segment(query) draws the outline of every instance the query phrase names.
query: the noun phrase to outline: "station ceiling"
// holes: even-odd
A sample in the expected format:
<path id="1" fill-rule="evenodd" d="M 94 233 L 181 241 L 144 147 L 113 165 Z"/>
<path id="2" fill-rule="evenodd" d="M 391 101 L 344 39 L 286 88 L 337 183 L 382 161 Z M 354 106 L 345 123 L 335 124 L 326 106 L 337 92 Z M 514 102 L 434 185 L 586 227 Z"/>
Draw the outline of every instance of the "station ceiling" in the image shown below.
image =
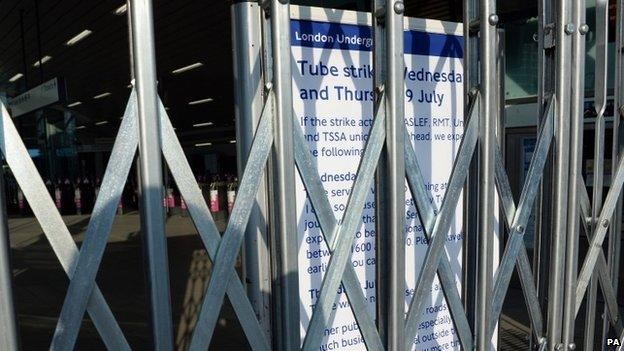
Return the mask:
<path id="1" fill-rule="evenodd" d="M 81 0 L 0 0 L 0 91 L 12 97 L 55 77 L 62 78 L 66 84 L 67 100 L 49 108 L 59 110 L 70 110 L 77 118 L 78 136 L 81 143 L 111 143 L 115 135 L 130 92 L 131 69 L 127 17 L 122 7 L 126 1 L 118 0 L 85 1 Z M 153 0 L 154 11 L 159 92 L 184 146 L 192 146 L 197 143 L 207 141 L 226 144 L 234 137 L 234 122 L 230 1 L 168 0 Z M 456 21 L 461 21 L 461 0 L 422 0 L 418 1 L 406 1 L 406 15 Z M 369 1 L 347 0 L 318 1 L 298 0 L 298 4 L 365 10 L 371 5 Z M 31 114 L 19 117 L 20 130 L 26 139 L 36 139 L 35 117 Z M 510 9 L 527 9 L 521 1 L 502 1 Z M 73 45 L 67 45 L 68 41 L 86 30 L 90 33 Z M 178 74 L 173 71 L 194 64 L 195 68 Z M 51 58 L 36 68 L 35 62 L 46 55 Z M 24 74 L 20 79 L 9 81 L 18 74 Z M 209 102 L 193 103 L 206 99 L 213 99 Z"/>
<path id="2" fill-rule="evenodd" d="M 68 109 L 78 116 L 76 124 L 80 127 L 79 134 L 85 142 L 95 137 L 104 140 L 114 137 L 130 93 L 131 74 L 127 16 L 121 7 L 126 2 L 118 0 L 88 1 L 76 0 L 38 0 L 38 15 L 35 0 L 2 0 L 0 6 L 0 90 L 12 97 L 55 77 L 62 78 L 66 85 L 67 101 L 52 107 L 61 110 Z M 155 0 L 154 7 L 159 92 L 178 132 L 187 138 L 181 138 L 187 144 L 202 139 L 227 142 L 233 135 L 233 97 L 229 4 L 223 1 Z M 67 41 L 86 30 L 92 32 L 74 45 L 66 45 Z M 176 74 L 172 71 L 200 62 L 200 67 Z M 25 115 L 23 125 L 34 127 L 34 119 Z M 46 55 L 52 58 L 38 67 L 33 64 Z M 212 98 L 210 102 L 189 105 L 190 102 Z M 20 73 L 25 75 L 14 82 L 8 82 L 11 78 Z M 214 124 L 204 127 L 192 127 L 209 122 Z M 94 98 L 107 92 L 105 97 Z"/>

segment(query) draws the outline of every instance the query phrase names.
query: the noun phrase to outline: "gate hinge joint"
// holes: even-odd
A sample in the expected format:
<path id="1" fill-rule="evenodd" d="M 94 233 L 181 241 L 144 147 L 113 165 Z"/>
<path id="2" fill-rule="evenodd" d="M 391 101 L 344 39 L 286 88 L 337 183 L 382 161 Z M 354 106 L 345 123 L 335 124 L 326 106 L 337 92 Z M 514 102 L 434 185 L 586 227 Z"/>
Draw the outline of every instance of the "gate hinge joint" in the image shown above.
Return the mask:
<path id="1" fill-rule="evenodd" d="M 386 7 L 383 5 L 381 5 L 374 10 L 374 18 L 380 26 L 385 24 Z"/>
<path id="2" fill-rule="evenodd" d="M 543 41 L 544 49 L 550 49 L 555 47 L 556 43 L 556 35 L 555 24 L 553 23 L 549 23 L 544 26 L 543 31 Z"/>

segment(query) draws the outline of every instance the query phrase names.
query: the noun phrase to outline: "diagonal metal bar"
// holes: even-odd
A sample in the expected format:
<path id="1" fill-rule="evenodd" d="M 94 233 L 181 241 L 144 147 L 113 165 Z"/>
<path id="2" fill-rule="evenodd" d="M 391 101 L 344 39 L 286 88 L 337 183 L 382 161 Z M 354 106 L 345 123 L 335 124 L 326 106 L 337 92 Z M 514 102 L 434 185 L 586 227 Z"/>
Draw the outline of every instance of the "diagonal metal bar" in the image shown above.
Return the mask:
<path id="1" fill-rule="evenodd" d="M 618 163 L 617 170 L 613 178 L 611 187 L 604 202 L 602 210 L 598 219 L 595 232 L 591 240 L 590 245 L 578 278 L 576 293 L 576 305 L 579 306 L 579 300 L 582 300 L 588 285 L 600 253 L 602 252 L 602 246 L 609 224 L 611 218 L 621 191 L 624 180 L 624 157 Z"/>
<path id="2" fill-rule="evenodd" d="M 355 238 L 355 230 L 361 223 L 361 217 L 365 201 L 374 178 L 374 172 L 379 159 L 385 136 L 385 113 L 378 113 L 371 129 L 369 137 L 364 153 L 360 162 L 358 170 L 343 218 L 341 225 L 336 228 L 336 233 L 332 235 L 332 242 L 328 242 L 329 247 L 333 247 L 334 251 L 330 257 L 327 269 L 321 285 L 319 296 L 311 317 L 303 345 L 303 349 L 308 351 L 317 350 L 320 344 L 317 340 L 321 340 L 326 325 L 330 325 L 332 316 L 331 312 L 333 303 L 337 297 L 336 292 L 339 288 L 346 265 L 351 256 L 351 247 Z"/>
<path id="3" fill-rule="evenodd" d="M 539 189 L 540 181 L 549 151 L 554 131 L 553 125 L 554 119 L 553 99 L 551 98 L 548 103 L 545 111 L 546 115 L 541 126 L 536 148 L 532 158 L 525 183 L 519 200 L 518 207 L 514 212 L 513 221 L 509 225 L 509 237 L 498 269 L 496 273 L 493 294 L 492 313 L 489 327 L 492 332 L 500 314 L 509 283 L 520 251 L 526 255 L 523 239 L 525 229 L 536 197 Z M 497 175 L 498 187 L 503 189 L 503 194 L 510 192 L 507 177 L 505 171 L 498 168 Z M 502 202 L 506 209 L 505 214 L 509 215 L 509 198 L 505 195 Z M 536 311 L 531 311 L 532 306 L 527 306 L 533 318 L 537 317 Z M 502 166 L 502 157 L 498 148 L 499 165 Z M 523 286 L 533 285 L 532 280 L 524 282 Z M 520 260 L 521 264 L 527 264 L 528 258 Z M 529 293 L 525 297 L 538 293 L 524 290 Z M 538 319 L 536 327 L 541 324 Z M 507 181 L 506 186 L 501 181 Z"/>
<path id="4" fill-rule="evenodd" d="M 191 217 L 209 255 L 214 263 L 219 247 L 221 237 L 198 185 L 182 148 L 169 119 L 163 104 L 159 100 L 159 107 L 161 119 L 162 147 L 163 155 L 175 180 L 180 192 L 184 199 Z M 252 306 L 248 299 L 244 288 L 235 271 L 230 269 L 230 283 L 227 289 L 227 293 L 239 321 L 252 349 L 260 351 L 266 351 L 270 350 L 269 342 L 259 323 Z M 270 144 L 272 140 L 272 113 L 273 94 L 271 92 L 263 110 L 257 131 L 257 135 L 263 135 L 268 139 L 262 142 Z M 196 327 L 196 332 L 200 332 Z M 257 163 L 253 165 L 258 167 Z"/>
<path id="5" fill-rule="evenodd" d="M 306 144 L 302 130 L 298 126 L 299 122 L 293 112 L 294 134 L 294 147 L 295 161 L 320 225 L 326 243 L 334 243 L 334 235 L 338 227 L 334 214 L 328 199 L 325 195 L 324 187 L 320 179 L 317 167 Z M 385 350 L 374 321 L 368 313 L 366 298 L 362 292 L 361 285 L 353 266 L 347 264 L 342 280 L 352 310 L 364 340 L 367 350 Z M 376 115 L 385 112 L 383 98 Z M 318 344 L 322 342 L 323 335 L 321 333 L 320 340 L 316 340 L 311 344 Z M 334 251 L 335 247 L 330 247 L 330 252 Z"/>
<path id="6" fill-rule="evenodd" d="M 436 210 L 435 206 L 429 199 L 429 194 L 424 185 L 425 183 L 414 149 L 411 144 L 408 131 L 405 129 L 405 140 L 404 147 L 406 174 L 411 194 L 416 203 L 417 212 L 428 240 L 432 239 L 431 233 L 436 219 Z M 440 260 L 440 265 L 438 268 L 438 273 L 443 289 L 461 344 L 464 349 L 473 349 L 473 341 L 470 326 L 464 310 L 461 298 L 457 290 L 455 280 L 448 253 L 445 248 L 444 255 Z M 469 120 L 477 118 L 476 113 L 479 109 L 478 104 L 480 99 L 476 98 L 471 103 L 477 107 L 469 107 L 469 111 L 473 114 L 469 116 Z"/>
<path id="7" fill-rule="evenodd" d="M 227 288 L 233 280 L 239 281 L 238 276 L 233 276 L 234 264 L 244 236 L 244 232 L 253 206 L 259 185 L 273 141 L 273 135 L 270 129 L 273 115 L 268 113 L 268 109 L 272 109 L 274 104 L 272 102 L 266 104 L 249 156 L 241 181 L 237 198 L 228 224 L 214 258 L 214 265 L 193 336 L 191 341 L 190 350 L 206 350 L 210 343 Z"/>
<path id="8" fill-rule="evenodd" d="M 519 275 L 523 293 L 525 297 L 525 303 L 528 310 L 533 332 L 537 340 L 541 339 L 543 331 L 543 317 L 541 312 L 537 291 L 534 284 L 534 278 L 531 269 L 531 265 L 523 241 L 515 264 Z M 497 187 L 500 197 L 507 228 L 512 231 L 514 218 L 517 211 L 513 198 L 509 181 L 503 164 L 501 152 L 497 145 L 495 149 L 496 164 L 495 165 Z M 490 323 L 490 335 L 494 332 L 501 310 L 497 309 L 502 305 L 493 304 L 492 317 Z"/>
<path id="9" fill-rule="evenodd" d="M 611 322 L 618 334 L 623 328 L 619 314 L 619 310 L 617 302 L 617 295 L 611 281 L 608 271 L 606 259 L 602 250 L 600 250 L 596 263 L 596 270 L 598 274 L 599 282 L 603 292 L 603 294 Z M 589 198 L 586 187 L 581 178 L 579 178 L 580 185 L 579 186 L 579 210 L 581 217 L 581 222 L 585 231 L 587 239 L 591 244 L 591 230 L 587 219 L 591 219 L 591 207 Z M 579 300 L 577 295 L 575 302 L 575 315 L 577 315 L 581 306 L 582 298 Z"/>
<path id="10" fill-rule="evenodd" d="M 138 144 L 137 101 L 134 89 L 128 101 L 124 114 L 123 120 L 120 126 L 103 179 L 101 189 L 96 200 L 77 262 L 75 270 L 63 303 L 62 308 L 50 348 L 54 350 L 73 350 L 77 338 L 88 301 L 94 287 L 97 274 L 107 243 L 120 199 L 134 159 Z"/>
<path id="11" fill-rule="evenodd" d="M 604 153 L 605 149 L 605 118 L 604 114 L 606 105 L 608 51 L 607 46 L 608 24 L 609 12 L 607 6 L 608 0 L 596 0 L 595 5 L 595 49 L 594 104 L 597 114 L 594 126 L 593 189 L 592 200 L 592 218 L 598 217 L 602 208 L 603 194 L 604 167 L 605 161 Z M 595 273 L 590 280 L 589 291 L 587 295 L 583 344 L 585 349 L 589 350 L 593 348 L 595 338 L 598 286 Z M 590 226 L 592 234 L 598 224 L 593 221 Z"/>
<path id="12" fill-rule="evenodd" d="M 72 278 L 79 253 L 78 249 L 50 196 L 12 121 L 4 105 L 0 102 L 1 123 L 0 130 L 0 147 L 11 170 L 30 205 L 32 210 L 56 255 L 68 276 Z M 103 296 L 99 288 L 95 287 L 89 298 L 87 309 L 94 324 L 107 348 L 111 349 L 128 350 L 129 346 L 121 330 Z"/>
<path id="13" fill-rule="evenodd" d="M 448 187 L 443 200 L 440 211 L 436 217 L 431 234 L 432 238 L 424 259 L 424 263 L 418 278 L 414 295 L 411 302 L 407 317 L 405 334 L 407 350 L 412 350 L 413 340 L 417 334 L 420 315 L 426 299 L 428 295 L 443 252 L 444 246 L 451 223 L 455 219 L 452 215 L 456 209 L 461 191 L 467 176 L 478 138 L 478 118 L 470 118 L 467 125 L 451 174 Z M 472 105 L 473 110 L 468 112 L 469 116 L 476 116 L 475 105 Z"/>

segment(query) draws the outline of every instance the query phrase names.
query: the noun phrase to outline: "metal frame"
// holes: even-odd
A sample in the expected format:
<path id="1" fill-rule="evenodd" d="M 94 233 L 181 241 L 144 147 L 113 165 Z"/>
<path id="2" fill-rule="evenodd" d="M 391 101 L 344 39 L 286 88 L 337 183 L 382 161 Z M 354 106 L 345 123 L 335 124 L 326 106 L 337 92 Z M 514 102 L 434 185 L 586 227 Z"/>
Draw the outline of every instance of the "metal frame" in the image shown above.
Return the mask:
<path id="1" fill-rule="evenodd" d="M 540 65 L 538 142 L 518 202 L 513 197 L 496 129 L 502 121 L 499 63 L 498 19 L 495 0 L 464 0 L 466 127 L 440 209 L 430 202 L 418 161 L 404 124 L 403 1 L 373 0 L 375 87 L 374 120 L 343 219 L 336 221 L 311 154 L 292 110 L 289 1 L 238 2 L 232 9 L 235 55 L 237 129 L 241 181 L 238 196 L 224 235 L 220 235 L 163 106 L 157 95 L 153 25 L 150 0 L 131 0 L 130 5 L 133 71 L 135 82 L 82 246 L 79 252 L 44 186 L 5 107 L 1 102 L 0 149 L 62 265 L 71 280 L 50 349 L 68 350 L 74 347 L 85 312 L 89 314 L 108 349 L 125 350 L 131 349 L 95 282 L 119 199 L 138 149 L 141 183 L 141 216 L 145 242 L 154 349 L 171 350 L 173 345 L 166 244 L 162 204 L 162 162 L 166 162 L 187 204 L 189 212 L 214 266 L 190 345 L 191 351 L 208 349 L 226 293 L 253 350 L 317 350 L 331 321 L 337 288 L 343 285 L 368 350 L 410 351 L 433 280 L 438 275 L 462 349 L 490 350 L 514 268 L 518 272 L 531 324 L 533 343 L 541 350 L 573 349 L 576 344 L 574 326 L 583 300 L 587 306 L 583 346 L 593 349 L 597 294 L 600 290 L 606 302 L 601 340 L 614 335 L 624 338 L 617 297 L 624 165 L 619 118 L 614 121 L 612 182 L 603 202 L 607 60 L 608 1 L 597 0 L 596 111 L 593 190 L 591 200 L 581 176 L 583 87 L 586 25 L 584 0 L 539 0 L 539 49 Z M 295 194 L 295 171 L 301 176 L 332 255 L 303 342 L 300 334 L 297 248 L 295 210 L 288 202 Z M 377 185 L 378 242 L 378 291 L 377 322 L 369 315 L 360 282 L 348 260 L 370 186 Z M 429 244 L 408 311 L 404 311 L 405 248 L 403 244 L 405 181 L 407 181 Z M 3 215 L 0 231 L 0 348 L 10 350 L 19 348 L 12 300 L 5 210 L 0 202 Z M 464 201 L 465 258 L 462 295 L 458 289 L 444 244 L 459 201 Z M 617 1 L 616 66 L 616 106 L 620 117 L 624 117 L 624 0 Z M 543 213 L 538 226 L 538 255 L 532 268 L 524 243 L 525 228 L 534 207 Z M 495 221 L 500 210 L 506 231 L 506 242 L 499 263 L 494 267 Z M 246 283 L 242 282 L 233 266 L 243 245 Z M 579 268 L 580 227 L 591 245 Z M 608 253 L 602 247 L 608 234 Z M 461 200 L 462 189 L 469 194 Z"/>

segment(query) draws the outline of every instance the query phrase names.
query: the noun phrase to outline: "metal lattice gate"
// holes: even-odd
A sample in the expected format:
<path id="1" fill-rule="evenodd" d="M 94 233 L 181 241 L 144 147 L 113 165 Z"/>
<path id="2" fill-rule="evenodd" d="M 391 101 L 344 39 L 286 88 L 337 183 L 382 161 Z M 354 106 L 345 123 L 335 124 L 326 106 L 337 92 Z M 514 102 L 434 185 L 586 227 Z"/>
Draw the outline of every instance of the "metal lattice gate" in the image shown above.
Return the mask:
<path id="1" fill-rule="evenodd" d="M 437 273 L 463 350 L 488 350 L 500 316 L 514 269 L 518 272 L 531 325 L 532 345 L 541 350 L 575 349 L 574 327 L 582 305 L 586 306 L 583 348 L 592 350 L 596 332 L 601 333 L 601 340 L 624 338 L 617 296 L 619 272 L 624 158 L 620 157 L 619 117 L 624 114 L 624 33 L 624 1 L 617 1 L 615 99 L 618 115 L 613 122 L 613 178 L 607 194 L 602 194 L 605 162 L 605 110 L 607 98 L 607 50 L 609 2 L 596 0 L 596 29 L 585 25 L 585 1 L 539 0 L 539 125 L 535 151 L 518 202 L 514 201 L 497 130 L 502 118 L 500 108 L 502 76 L 497 67 L 500 56 L 497 27 L 499 21 L 494 0 L 464 1 L 465 80 L 467 124 L 440 209 L 429 201 L 421 170 L 404 125 L 403 3 L 399 1 L 373 1 L 375 88 L 374 120 L 343 219 L 336 221 L 315 164 L 292 111 L 289 6 L 288 1 L 239 2 L 232 6 L 234 37 L 241 181 L 239 194 L 225 233 L 220 235 L 156 91 L 154 37 L 150 0 L 131 0 L 130 4 L 135 82 L 82 246 L 79 251 L 44 185 L 6 109 L 2 106 L 0 148 L 71 282 L 51 342 L 51 350 L 73 349 L 85 311 L 90 316 L 108 349 L 131 349 L 95 281 L 122 190 L 138 148 L 141 180 L 141 217 L 147 251 L 153 339 L 156 349 L 169 350 L 173 347 L 166 240 L 162 212 L 162 157 L 169 167 L 214 266 L 190 344 L 192 350 L 208 349 L 225 296 L 229 297 L 252 350 L 318 350 L 326 326 L 330 324 L 336 292 L 343 285 L 368 350 L 409 350 L 418 331 L 419 317 Z M 290 237 L 297 229 L 293 199 L 297 170 L 303 181 L 332 255 L 303 342 L 300 335 L 297 242 Z M 383 248 L 377 266 L 379 299 L 376 320 L 369 314 L 357 275 L 348 262 L 368 191 L 374 183 L 378 190 L 379 246 Z M 585 49 L 585 37 L 590 29 L 596 34 L 596 71 L 595 174 L 591 199 L 581 175 Z M 403 310 L 405 277 L 404 216 L 404 184 L 407 180 L 429 243 L 409 310 Z M 18 348 L 9 266 L 6 215 L 0 233 L 0 345 L 4 351 Z M 465 202 L 465 259 L 464 291 L 458 291 L 445 246 L 447 233 L 459 202 Z M 538 223 L 539 261 L 531 264 L 523 238 L 532 210 L 540 214 Z M 506 241 L 498 266 L 493 267 L 494 218 L 500 210 Z M 595 331 L 599 291 L 606 302 L 602 330 Z M 245 256 L 245 284 L 233 268 L 242 246 Z M 588 254 L 579 262 L 579 242 L 585 236 L 589 242 Z M 268 217 L 270 231 L 259 222 Z M 469 190 L 462 201 L 462 189 Z"/>

